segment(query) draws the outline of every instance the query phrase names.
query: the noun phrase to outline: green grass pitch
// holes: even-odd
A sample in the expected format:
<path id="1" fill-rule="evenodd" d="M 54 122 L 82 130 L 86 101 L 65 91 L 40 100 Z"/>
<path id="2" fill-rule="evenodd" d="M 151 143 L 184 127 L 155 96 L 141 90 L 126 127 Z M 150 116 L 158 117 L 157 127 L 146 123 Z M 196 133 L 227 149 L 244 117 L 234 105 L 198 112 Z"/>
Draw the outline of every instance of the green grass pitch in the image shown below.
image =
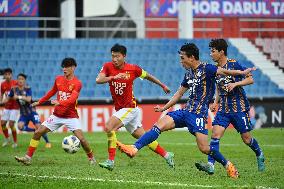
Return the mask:
<path id="1" fill-rule="evenodd" d="M 0 147 L 0 188 L 25 188 L 29 189 L 34 188 L 60 189 L 79 188 L 113 188 L 117 189 L 142 188 L 256 188 L 260 189 L 265 188 L 284 188 L 284 129 L 261 129 L 252 132 L 253 136 L 257 139 L 265 154 L 266 160 L 266 168 L 265 172 L 261 173 L 257 171 L 256 159 L 254 153 L 242 142 L 238 133 L 234 130 L 227 130 L 221 141 L 220 148 L 224 156 L 235 164 L 239 171 L 240 177 L 235 180 L 227 177 L 225 169 L 220 164 L 216 163 L 215 168 L 215 174 L 210 176 L 197 170 L 193 164 L 197 161 L 206 161 L 207 157 L 200 152 L 197 148 L 194 137 L 185 131 L 174 131 L 164 132 L 158 140 L 160 144 L 168 150 L 175 153 L 175 157 L 176 169 L 170 169 L 166 164 L 165 160 L 146 148 L 140 151 L 136 158 L 131 159 L 117 151 L 115 165 L 115 169 L 111 172 L 101 168 L 97 165 L 91 167 L 82 148 L 75 154 L 68 154 L 63 151 L 61 147 L 61 142 L 64 137 L 71 133 L 50 133 L 49 137 L 53 145 L 51 149 L 45 149 L 43 140 L 34 155 L 31 166 L 25 166 L 15 161 L 14 155 L 24 155 L 32 135 L 31 133 L 18 135 L 19 144 L 18 148 L 14 149 L 10 146 L 4 148 Z M 86 133 L 86 137 L 89 141 L 92 147 L 98 162 L 104 161 L 107 157 L 107 139 L 105 133 Z M 118 132 L 117 136 L 120 141 L 131 144 L 134 140 L 127 132 Z M 0 140 L 4 140 L 1 135 Z"/>

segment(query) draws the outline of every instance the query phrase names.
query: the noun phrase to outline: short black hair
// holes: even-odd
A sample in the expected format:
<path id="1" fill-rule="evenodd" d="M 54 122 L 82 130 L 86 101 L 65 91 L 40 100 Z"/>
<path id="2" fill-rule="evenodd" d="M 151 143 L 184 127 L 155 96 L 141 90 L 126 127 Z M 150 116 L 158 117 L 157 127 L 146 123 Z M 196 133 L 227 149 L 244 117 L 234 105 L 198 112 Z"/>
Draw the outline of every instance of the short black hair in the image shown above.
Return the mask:
<path id="1" fill-rule="evenodd" d="M 11 68 L 8 68 L 4 69 L 4 74 L 7 73 L 11 73 L 12 75 L 12 69 Z"/>
<path id="2" fill-rule="evenodd" d="M 23 73 L 19 73 L 17 76 L 17 78 L 20 76 L 25 78 L 25 81 L 27 77 L 28 76 Z"/>
<path id="3" fill-rule="evenodd" d="M 75 59 L 73 58 L 67 57 L 69 58 L 64 58 L 62 61 L 61 66 L 62 68 L 74 66 L 77 67 L 77 64 Z"/>
<path id="4" fill-rule="evenodd" d="M 113 47 L 112 45 L 111 52 L 118 52 L 124 55 L 128 54 L 127 53 L 127 48 L 124 46 L 117 43 L 117 45 L 116 43 Z"/>
<path id="5" fill-rule="evenodd" d="M 209 42 L 209 47 L 212 48 L 214 48 L 219 51 L 219 52 L 223 50 L 226 57 L 227 55 L 227 51 L 228 45 L 226 41 L 227 40 L 225 40 L 221 38 L 219 39 L 211 39 L 210 44 Z"/>
<path id="6" fill-rule="evenodd" d="M 185 44 L 181 46 L 180 50 L 178 52 L 180 55 L 181 51 L 185 52 L 188 57 L 193 56 L 194 56 L 196 60 L 199 60 L 199 50 L 197 46 L 193 43 L 185 43 Z"/>

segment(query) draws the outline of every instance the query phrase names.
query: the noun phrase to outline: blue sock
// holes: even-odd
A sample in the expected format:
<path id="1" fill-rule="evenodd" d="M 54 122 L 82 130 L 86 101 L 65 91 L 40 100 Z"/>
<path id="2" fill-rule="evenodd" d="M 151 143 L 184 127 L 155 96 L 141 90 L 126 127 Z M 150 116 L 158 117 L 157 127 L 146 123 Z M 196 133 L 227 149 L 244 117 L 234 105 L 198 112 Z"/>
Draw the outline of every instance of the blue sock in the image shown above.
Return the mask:
<path id="1" fill-rule="evenodd" d="M 33 128 L 28 127 L 28 125 L 26 125 L 21 129 L 19 130 L 29 132 L 34 132 L 36 130 Z"/>
<path id="2" fill-rule="evenodd" d="M 227 162 L 228 162 L 222 154 L 218 151 L 210 146 L 210 153 L 209 153 L 216 161 L 220 163 L 224 166 L 226 166 Z"/>
<path id="3" fill-rule="evenodd" d="M 134 145 L 135 145 L 135 147 L 139 150 L 145 146 L 151 143 L 157 139 L 161 133 L 161 131 L 158 127 L 154 125 L 151 130 L 147 132 L 136 141 Z"/>
<path id="4" fill-rule="evenodd" d="M 215 151 L 219 151 L 219 143 L 220 139 L 216 138 L 211 138 L 210 147 L 211 148 L 217 150 Z M 208 162 L 213 164 L 214 166 L 215 162 L 215 159 L 210 155 L 208 155 Z"/>
<path id="5" fill-rule="evenodd" d="M 48 142 L 49 144 L 49 140 L 46 132 L 43 136 L 42 134 L 42 136 L 47 144 Z"/>
<path id="6" fill-rule="evenodd" d="M 261 150 L 256 139 L 252 138 L 251 139 L 250 144 L 248 145 L 255 153 L 257 157 L 261 154 Z"/>

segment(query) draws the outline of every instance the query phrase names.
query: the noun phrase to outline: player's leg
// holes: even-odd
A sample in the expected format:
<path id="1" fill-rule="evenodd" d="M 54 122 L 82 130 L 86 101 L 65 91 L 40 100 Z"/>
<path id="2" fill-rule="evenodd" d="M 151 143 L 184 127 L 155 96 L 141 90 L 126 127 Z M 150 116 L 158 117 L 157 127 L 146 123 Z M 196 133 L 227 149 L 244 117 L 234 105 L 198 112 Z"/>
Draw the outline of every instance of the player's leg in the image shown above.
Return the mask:
<path id="1" fill-rule="evenodd" d="M 169 166 L 172 168 L 174 168 L 175 164 L 174 163 L 174 153 L 170 152 L 168 152 L 162 147 L 161 147 L 159 143 L 156 140 L 149 144 L 148 145 L 149 149 L 150 149 L 157 154 L 164 158 Z M 143 127 L 139 127 L 132 133 L 131 133 L 134 138 L 139 139 L 144 133 L 145 135 L 145 129 L 144 131 Z"/>
<path id="2" fill-rule="evenodd" d="M 41 136 L 46 133 L 50 131 L 50 129 L 45 126 L 43 126 L 38 129 L 38 130 L 35 131 L 33 136 L 30 142 L 30 144 L 28 148 L 25 156 L 23 157 L 19 157 L 15 156 L 15 158 L 17 161 L 22 163 L 26 165 L 30 165 L 31 164 L 31 160 L 33 155 L 39 144 Z"/>
<path id="3" fill-rule="evenodd" d="M 175 128 L 175 124 L 174 120 L 171 116 L 167 115 L 166 115 L 161 118 L 158 121 L 152 128 L 151 130 L 147 132 L 136 141 L 134 145 L 126 145 L 119 143 L 118 142 L 118 146 L 122 152 L 126 153 L 129 157 L 134 157 L 139 150 L 145 146 L 148 145 L 157 139 L 161 133 L 161 132 L 173 129 Z"/>
<path id="4" fill-rule="evenodd" d="M 251 124 L 248 112 L 243 112 L 239 113 L 235 113 L 233 116 L 232 114 L 233 124 L 236 129 L 241 135 L 241 137 L 244 143 L 250 147 L 254 152 L 257 158 L 257 163 L 259 172 L 260 171 L 264 171 L 265 169 L 265 158 L 263 152 L 260 147 L 256 139 L 252 137 L 250 132 L 252 129 L 252 124 Z"/>
<path id="5" fill-rule="evenodd" d="M 33 128 L 31 128 L 27 125 L 29 125 L 29 122 L 30 120 L 28 116 L 20 115 L 20 117 L 18 121 L 18 129 L 22 131 L 30 132 L 34 132 L 36 130 Z"/>
<path id="6" fill-rule="evenodd" d="M 32 112 L 32 114 L 30 116 L 30 122 L 31 120 L 34 125 L 35 129 L 37 129 L 41 126 L 40 123 L 40 119 L 38 114 L 36 113 L 38 112 Z M 46 143 L 45 147 L 47 148 L 51 148 L 51 144 L 48 138 L 47 133 L 43 134 L 42 136 Z"/>
<path id="7" fill-rule="evenodd" d="M 133 119 L 133 113 L 135 112 L 135 108 L 123 108 L 113 114 L 109 120 L 107 122 L 105 126 L 105 131 L 107 135 L 108 139 L 108 158 L 106 161 L 99 163 L 99 166 L 103 168 L 105 168 L 111 171 L 114 169 L 114 160 L 116 155 L 117 139 L 115 131 L 124 125 L 125 122 L 126 124 Z"/>
<path id="8" fill-rule="evenodd" d="M 15 126 L 15 122 L 16 122 L 18 118 L 19 110 L 11 110 L 9 124 L 9 126 L 11 130 L 13 138 L 14 144 L 12 146 L 13 148 L 17 147 L 17 131 Z"/>
<path id="9" fill-rule="evenodd" d="M 198 132 L 195 132 L 196 140 L 199 150 L 203 153 L 208 155 L 210 154 L 216 161 L 220 163 L 226 168 L 228 176 L 234 178 L 238 178 L 238 172 L 234 165 L 229 161 L 225 159 L 223 155 L 218 151 L 213 148 L 209 147 L 207 140 L 208 140 L 208 136 L 206 134 Z M 207 172 L 207 171 L 205 172 L 210 173 L 209 171 Z"/>
<path id="10" fill-rule="evenodd" d="M 1 125 L 4 136 L 4 140 L 2 146 L 3 147 L 7 146 L 9 143 L 9 134 L 7 126 L 7 123 L 9 119 L 9 110 L 6 109 L 5 108 L 1 117 Z"/>
<path id="11" fill-rule="evenodd" d="M 73 130 L 74 135 L 79 139 L 82 146 L 87 156 L 89 161 L 90 161 L 90 164 L 95 164 L 96 162 L 95 158 L 94 157 L 93 152 L 88 142 L 85 138 L 81 129 L 75 129 L 77 130 Z"/>

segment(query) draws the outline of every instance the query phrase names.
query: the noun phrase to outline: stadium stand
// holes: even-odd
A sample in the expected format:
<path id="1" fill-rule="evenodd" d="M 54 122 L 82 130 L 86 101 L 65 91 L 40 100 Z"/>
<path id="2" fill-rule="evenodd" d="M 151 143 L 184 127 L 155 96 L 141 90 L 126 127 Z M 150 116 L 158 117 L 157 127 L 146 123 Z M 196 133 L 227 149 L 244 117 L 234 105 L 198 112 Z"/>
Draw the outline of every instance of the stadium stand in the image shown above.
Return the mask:
<path id="1" fill-rule="evenodd" d="M 53 85 L 53 79 L 56 75 L 61 73 L 60 66 L 60 61 L 65 57 L 74 57 L 78 62 L 78 67 L 76 73 L 83 83 L 83 87 L 80 100 L 103 99 L 110 98 L 110 96 L 107 85 L 101 86 L 96 86 L 95 79 L 103 63 L 110 60 L 109 50 L 113 44 L 118 43 L 125 44 L 128 48 L 128 52 L 127 59 L 129 63 L 136 63 L 146 70 L 155 75 L 168 85 L 174 92 L 182 79 L 184 71 L 178 62 L 177 49 L 186 42 L 191 42 L 196 43 L 201 50 L 201 60 L 206 62 L 213 63 L 211 60 L 208 47 L 209 39 L 193 39 L 189 40 L 177 39 L 80 39 L 73 40 L 67 39 L 15 39 L 0 39 L 2 52 L 0 55 L 0 61 L 6 66 L 12 67 L 15 74 L 22 72 L 28 75 L 28 84 L 32 87 L 34 99 L 37 99 L 44 95 L 47 90 Z M 253 97 L 260 98 L 267 97 L 284 96 L 284 91 L 277 86 L 273 81 L 259 70 L 254 72 L 255 85 L 250 85 L 245 87 L 249 97 Z M 140 84 L 135 85 L 135 96 L 139 99 L 155 98 L 162 99 L 170 97 L 164 94 L 160 88 L 155 87 L 149 82 L 135 81 Z M 228 57 L 238 60 L 243 66 L 250 67 L 255 65 L 245 57 L 234 45 L 230 44 Z M 270 40 L 258 40 L 257 44 L 262 43 L 276 44 Z"/>

